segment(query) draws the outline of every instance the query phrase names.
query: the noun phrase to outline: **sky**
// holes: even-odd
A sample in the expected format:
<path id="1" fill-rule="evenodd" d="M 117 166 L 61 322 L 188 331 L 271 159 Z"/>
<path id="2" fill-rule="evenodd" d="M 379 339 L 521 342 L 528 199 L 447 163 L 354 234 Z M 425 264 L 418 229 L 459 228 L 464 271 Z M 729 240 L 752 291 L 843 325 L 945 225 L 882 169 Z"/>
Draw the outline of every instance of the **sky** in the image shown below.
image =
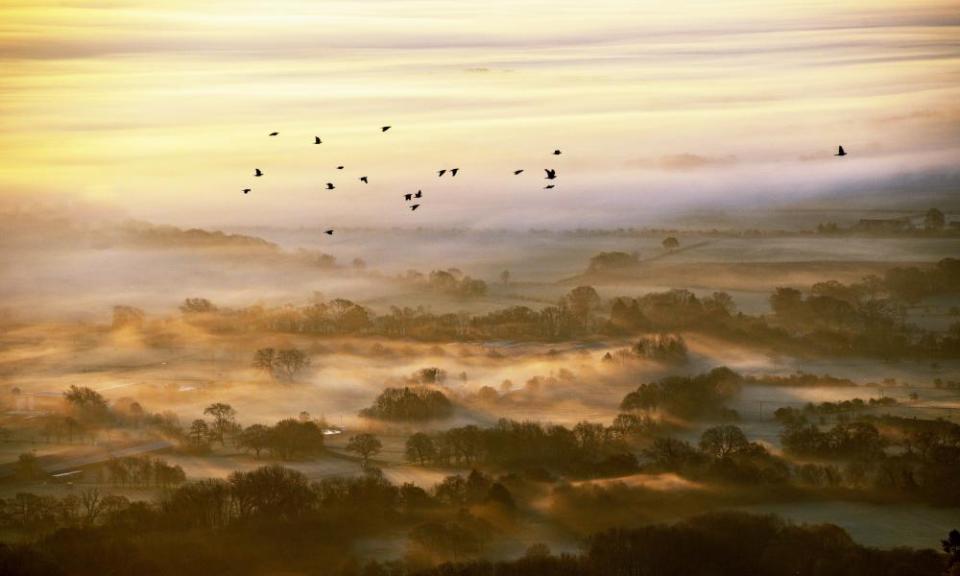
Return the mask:
<path id="1" fill-rule="evenodd" d="M 597 0 L 590 2 L 513 0 L 185 1 L 90 1 L 0 0 L 0 199 L 104 206 L 131 217 L 178 225 L 577 227 L 648 223 L 673 210 L 779 202 L 850 188 L 904 174 L 932 176 L 957 167 L 960 153 L 960 8 L 955 1 L 691 1 Z M 422 188 L 422 209 L 407 211 L 402 195 Z M 556 189 L 544 190 L 544 168 L 557 169 Z M 457 178 L 436 178 L 436 169 L 460 167 Z M 840 143 L 851 155 L 832 157 Z"/>

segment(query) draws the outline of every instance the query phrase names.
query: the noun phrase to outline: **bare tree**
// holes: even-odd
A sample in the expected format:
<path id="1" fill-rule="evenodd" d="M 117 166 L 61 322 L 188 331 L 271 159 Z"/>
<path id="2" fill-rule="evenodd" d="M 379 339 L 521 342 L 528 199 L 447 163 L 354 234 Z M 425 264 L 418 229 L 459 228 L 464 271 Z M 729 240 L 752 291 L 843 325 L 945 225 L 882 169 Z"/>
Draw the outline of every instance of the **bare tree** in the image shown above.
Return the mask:
<path id="1" fill-rule="evenodd" d="M 298 372 L 308 365 L 309 361 L 306 355 L 303 351 L 296 349 L 285 349 L 279 351 L 275 362 L 275 366 L 281 373 L 286 380 L 292 381 Z"/>
<path id="2" fill-rule="evenodd" d="M 273 376 L 274 364 L 276 357 L 276 353 L 275 349 L 267 347 L 269 348 L 262 348 L 257 350 L 254 356 L 253 367 L 269 373 Z"/>
<path id="3" fill-rule="evenodd" d="M 204 414 L 212 416 L 214 419 L 210 432 L 212 438 L 220 442 L 222 447 L 224 444 L 224 435 L 235 431 L 237 427 L 235 420 L 236 412 L 229 404 L 221 403 L 215 403 L 210 405 L 204 410 Z"/>
<path id="4" fill-rule="evenodd" d="M 380 452 L 382 448 L 382 444 L 378 438 L 372 434 L 368 433 L 362 433 L 351 437 L 348 442 L 346 449 L 351 452 L 355 452 L 360 455 L 364 468 L 368 465 L 370 457 Z"/>
<path id="5" fill-rule="evenodd" d="M 84 489 L 79 492 L 79 501 L 83 511 L 83 523 L 86 525 L 93 525 L 99 516 L 103 511 L 105 507 L 105 501 L 98 489 L 94 488 L 90 489 Z"/>

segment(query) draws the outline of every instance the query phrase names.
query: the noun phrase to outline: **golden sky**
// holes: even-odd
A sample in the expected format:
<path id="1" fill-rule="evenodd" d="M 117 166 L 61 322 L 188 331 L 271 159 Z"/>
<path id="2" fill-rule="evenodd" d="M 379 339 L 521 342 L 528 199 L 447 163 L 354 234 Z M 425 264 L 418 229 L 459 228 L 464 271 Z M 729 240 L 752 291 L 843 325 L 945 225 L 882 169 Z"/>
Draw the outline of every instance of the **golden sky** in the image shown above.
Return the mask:
<path id="1" fill-rule="evenodd" d="M 88 1 L 0 0 L 0 195 L 90 201 L 120 208 L 131 216 L 176 224 L 193 224 L 538 225 L 617 224 L 674 207 L 722 197 L 746 202 L 813 193 L 904 172 L 931 173 L 957 165 L 960 152 L 960 6 L 956 1 L 688 1 L 598 0 L 587 2 L 510 0 L 186 1 Z M 430 199 L 415 222 L 403 208 L 402 193 L 421 188 Z M 555 190 L 542 190 L 543 167 L 556 167 L 561 179 Z M 435 169 L 461 167 L 457 180 L 437 180 Z M 851 154 L 840 163 L 830 155 L 841 142 Z M 322 190 L 328 180 L 338 184 L 335 193 Z M 251 178 L 255 166 L 267 175 Z"/>

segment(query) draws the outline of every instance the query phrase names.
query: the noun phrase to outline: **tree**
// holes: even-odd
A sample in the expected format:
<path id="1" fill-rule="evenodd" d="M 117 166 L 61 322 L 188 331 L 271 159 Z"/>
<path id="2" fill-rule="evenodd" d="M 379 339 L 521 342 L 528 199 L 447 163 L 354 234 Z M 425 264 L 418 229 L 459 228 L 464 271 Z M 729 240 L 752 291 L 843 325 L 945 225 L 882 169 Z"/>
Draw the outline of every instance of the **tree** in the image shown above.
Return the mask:
<path id="1" fill-rule="evenodd" d="M 187 479 L 183 470 L 179 465 L 170 465 L 161 460 L 154 461 L 154 479 L 157 486 L 165 487 L 182 484 Z"/>
<path id="2" fill-rule="evenodd" d="M 204 298 L 186 298 L 179 308 L 183 314 L 209 313 L 214 312 L 218 309 L 210 301 Z"/>
<path id="3" fill-rule="evenodd" d="M 188 437 L 193 447 L 198 449 L 206 447 L 210 432 L 208 424 L 203 419 L 197 419 L 192 422 L 188 432 Z"/>
<path id="4" fill-rule="evenodd" d="M 105 466 L 109 472 L 111 482 L 115 484 L 126 485 L 130 478 L 130 471 L 125 460 L 126 459 L 111 457 Z"/>
<path id="5" fill-rule="evenodd" d="M 275 348 L 260 348 L 255 353 L 253 361 L 253 367 L 273 375 L 274 365 L 276 354 Z"/>
<path id="6" fill-rule="evenodd" d="M 611 430 L 622 438 L 627 438 L 640 435 L 654 427 L 652 421 L 648 416 L 642 418 L 636 414 L 622 413 L 616 416 L 611 425 Z"/>
<path id="7" fill-rule="evenodd" d="M 458 519 L 442 522 L 426 522 L 413 528 L 410 532 L 410 539 L 414 542 L 428 550 L 441 556 L 456 561 L 482 552 L 486 541 L 490 539 L 490 530 L 487 524 L 468 515 L 462 515 Z"/>
<path id="8" fill-rule="evenodd" d="M 33 480 L 41 478 L 45 473 L 38 463 L 36 455 L 30 451 L 19 455 L 16 466 L 16 475 L 19 479 L 26 480 Z"/>
<path id="9" fill-rule="evenodd" d="M 79 492 L 79 500 L 83 513 L 82 522 L 88 526 L 93 525 L 106 506 L 106 501 L 97 488 L 84 489 Z"/>
<path id="10" fill-rule="evenodd" d="M 211 438 L 220 442 L 222 447 L 224 444 L 224 435 L 235 431 L 237 427 L 235 420 L 236 412 L 229 404 L 221 403 L 214 403 L 205 408 L 203 414 L 213 416 L 214 421 L 210 431 Z"/>
<path id="11" fill-rule="evenodd" d="M 541 559 L 551 557 L 551 548 L 546 544 L 541 542 L 537 542 L 528 547 L 525 552 L 524 557 L 528 559 Z"/>
<path id="12" fill-rule="evenodd" d="M 453 411 L 453 405 L 450 401 L 442 392 L 424 387 L 414 387 L 394 388 L 390 387 L 384 390 L 375 400 L 373 405 L 360 411 L 360 415 L 364 417 L 388 420 L 422 420 L 448 417 Z"/>
<path id="13" fill-rule="evenodd" d="M 588 327 L 590 317 L 593 310 L 598 307 L 601 302 L 600 296 L 592 286 L 580 286 L 573 289 L 561 302 L 561 308 L 565 308 L 569 310 L 571 315 L 585 328 Z"/>
<path id="14" fill-rule="evenodd" d="M 291 381 L 295 378 L 296 374 L 309 364 L 309 360 L 303 351 L 296 349 L 282 349 L 278 351 L 273 348 L 261 348 L 254 354 L 253 367 L 269 373 L 273 377 L 279 376 L 286 380 Z"/>
<path id="15" fill-rule="evenodd" d="M 486 496 L 486 501 L 497 505 L 508 510 L 512 510 L 516 508 L 515 502 L 510 492 L 504 485 L 499 482 L 495 482 L 490 487 Z"/>
<path id="16" fill-rule="evenodd" d="M 666 238 L 662 241 L 662 245 L 664 249 L 670 250 L 674 250 L 680 247 L 680 241 L 676 238 L 671 236 Z"/>
<path id="17" fill-rule="evenodd" d="M 69 389 L 63 394 L 69 409 L 81 421 L 93 424 L 103 422 L 109 418 L 109 411 L 107 403 L 103 396 L 97 392 L 87 387 L 79 387 L 75 385 L 71 385 Z"/>
<path id="18" fill-rule="evenodd" d="M 170 518 L 174 519 L 179 529 L 204 528 L 219 528 L 225 526 L 229 521 L 235 509 L 230 497 L 229 484 L 222 479 L 205 479 L 200 481 L 187 483 L 175 490 L 164 504 L 163 510 Z"/>
<path id="19" fill-rule="evenodd" d="M 770 304 L 772 309 L 777 316 L 787 319 L 791 319 L 799 310 L 803 302 L 803 296 L 801 292 L 793 288 L 783 287 L 778 287 L 769 299 Z"/>
<path id="20" fill-rule="evenodd" d="M 948 555 L 948 569 L 947 574 L 953 576 L 956 572 L 956 568 L 960 566 L 960 531 L 954 529 L 949 532 L 947 539 L 941 541 L 943 551 Z"/>
<path id="21" fill-rule="evenodd" d="M 664 438 L 656 438 L 650 448 L 644 450 L 644 455 L 658 467 L 667 471 L 680 471 L 701 461 L 703 456 L 687 442 L 674 438 L 666 437 Z"/>
<path id="22" fill-rule="evenodd" d="M 599 305 L 601 300 L 598 294 L 594 288 L 590 286 L 580 286 L 575 288 L 566 296 L 566 300 L 569 306 L 573 309 L 575 313 L 581 314 L 585 314 Z"/>
<path id="23" fill-rule="evenodd" d="M 315 422 L 310 421 L 302 422 L 296 419 L 289 418 L 280 421 L 269 431 L 268 440 L 268 445 L 271 452 L 275 456 L 285 460 L 300 457 L 312 456 L 322 451 L 324 447 L 324 439 L 323 432 Z"/>
<path id="24" fill-rule="evenodd" d="M 298 372 L 309 364 L 306 354 L 302 351 L 297 349 L 285 349 L 279 351 L 276 357 L 275 366 L 281 373 L 286 380 L 292 381 Z"/>
<path id="25" fill-rule="evenodd" d="M 941 230 L 946 224 L 946 219 L 943 212 L 936 208 L 931 208 L 926 213 L 924 217 L 924 225 L 927 230 Z"/>
<path id="26" fill-rule="evenodd" d="M 405 454 L 408 461 L 417 462 L 422 465 L 431 460 L 436 456 L 436 448 L 430 436 L 422 432 L 418 432 L 410 436 L 406 442 L 406 449 Z"/>
<path id="27" fill-rule="evenodd" d="M 603 252 L 591 257 L 587 271 L 597 272 L 635 267 L 640 261 L 636 253 L 630 254 L 623 252 Z"/>
<path id="28" fill-rule="evenodd" d="M 351 452 L 355 452 L 360 455 L 364 468 L 368 464 L 370 457 L 380 452 L 382 448 L 382 444 L 378 438 L 372 434 L 368 433 L 362 433 L 351 437 L 348 442 L 346 449 Z"/>
<path id="29" fill-rule="evenodd" d="M 723 458 L 743 450 L 749 446 L 749 442 L 743 432 L 739 427 L 731 425 L 722 425 L 709 428 L 702 433 L 699 444 L 701 451 L 715 458 Z"/>
<path id="30" fill-rule="evenodd" d="M 303 473 L 279 465 L 263 466 L 250 472 L 233 472 L 228 479 L 231 499 L 235 504 L 238 516 L 240 520 L 255 516 L 273 519 L 289 520 L 301 515 L 308 511 L 316 498 L 315 494 L 310 488 L 309 481 Z"/>
<path id="31" fill-rule="evenodd" d="M 656 383 L 646 383 L 640 385 L 636 390 L 627 394 L 621 402 L 620 409 L 626 411 L 649 411 L 658 407 L 663 400 L 663 392 L 661 387 Z"/>
<path id="32" fill-rule="evenodd" d="M 118 329 L 126 327 L 139 328 L 143 325 L 145 317 L 144 311 L 138 308 L 127 306 L 114 306 L 112 320 L 112 329 Z"/>
<path id="33" fill-rule="evenodd" d="M 736 306 L 732 297 L 728 293 L 720 291 L 722 292 L 714 292 L 711 297 L 705 298 L 703 302 L 706 309 L 717 312 L 728 317 L 736 312 Z"/>
<path id="34" fill-rule="evenodd" d="M 501 283 L 505 285 L 509 284 L 510 280 L 510 274 L 509 270 L 504 270 L 500 273 L 499 277 L 501 281 Z"/>
<path id="35" fill-rule="evenodd" d="M 245 450 L 254 451 L 257 458 L 259 458 L 261 451 L 268 448 L 270 444 L 270 428 L 260 424 L 254 424 L 244 429 L 238 433 L 235 439 L 237 446 Z"/>

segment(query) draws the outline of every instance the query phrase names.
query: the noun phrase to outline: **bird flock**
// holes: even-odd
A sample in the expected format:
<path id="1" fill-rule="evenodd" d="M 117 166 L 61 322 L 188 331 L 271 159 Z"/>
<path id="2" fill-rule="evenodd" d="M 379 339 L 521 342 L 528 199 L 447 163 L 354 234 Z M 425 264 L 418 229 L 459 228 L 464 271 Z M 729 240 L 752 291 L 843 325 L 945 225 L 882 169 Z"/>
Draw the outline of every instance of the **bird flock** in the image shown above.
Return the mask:
<path id="1" fill-rule="evenodd" d="M 424 197 L 421 189 L 414 193 L 403 193 L 404 200 L 411 211 L 415 211 L 421 206 L 420 199 Z M 545 168 L 545 180 L 549 181 L 543 189 L 554 189 L 557 178 L 556 168 Z M 460 170 L 459 166 L 452 168 L 445 168 L 437 170 L 437 176 L 443 178 L 446 174 L 450 177 L 456 177 Z M 835 156 L 842 157 L 848 155 L 841 144 Z M 265 175 L 261 169 L 255 167 L 253 177 L 261 177 Z M 332 182 L 326 182 L 326 190 L 335 190 L 337 186 Z M 359 176 L 359 181 L 365 184 L 369 183 L 368 176 Z M 525 172 L 524 168 L 513 170 L 513 175 L 517 176 Z M 318 145 L 324 143 L 319 136 L 314 136 L 314 144 Z M 389 131 L 392 126 L 381 126 L 381 134 Z M 279 136 L 278 130 L 268 133 L 269 138 Z M 552 154 L 557 157 L 562 154 L 561 150 L 555 149 Z M 334 229 L 326 229 L 325 234 L 333 236 Z M 247 194 L 251 192 L 252 188 L 243 188 L 242 193 Z M 336 170 L 344 170 L 344 165 L 338 165 Z"/>
<path id="2" fill-rule="evenodd" d="M 421 205 L 419 201 L 423 196 L 423 191 L 418 189 L 416 193 L 404 193 L 404 199 L 411 211 L 416 211 Z M 545 179 L 551 181 L 543 188 L 548 189 L 555 189 L 556 169 L 548 168 L 544 169 L 546 174 Z M 450 177 L 456 177 L 460 171 L 459 167 L 441 169 L 437 171 L 438 178 L 447 175 Z M 264 172 L 259 168 L 254 168 L 253 177 L 260 177 L 264 176 Z M 326 190 L 336 190 L 336 185 L 332 182 L 326 182 Z M 318 145 L 323 143 L 322 139 L 318 136 L 314 136 L 314 145 Z M 360 176 L 359 181 L 366 184 L 370 183 L 367 176 Z M 279 136 L 279 131 L 273 131 L 268 134 L 269 137 L 275 137 Z M 381 133 L 387 132 L 392 126 L 381 126 Z M 526 170 L 518 169 L 513 171 L 513 175 L 520 175 Z M 253 188 L 243 188 L 242 193 L 247 194 L 251 192 Z M 326 229 L 325 234 L 333 236 L 334 229 Z M 561 155 L 561 150 L 554 150 L 553 155 Z M 344 165 L 338 165 L 336 170 L 344 170 Z"/>

